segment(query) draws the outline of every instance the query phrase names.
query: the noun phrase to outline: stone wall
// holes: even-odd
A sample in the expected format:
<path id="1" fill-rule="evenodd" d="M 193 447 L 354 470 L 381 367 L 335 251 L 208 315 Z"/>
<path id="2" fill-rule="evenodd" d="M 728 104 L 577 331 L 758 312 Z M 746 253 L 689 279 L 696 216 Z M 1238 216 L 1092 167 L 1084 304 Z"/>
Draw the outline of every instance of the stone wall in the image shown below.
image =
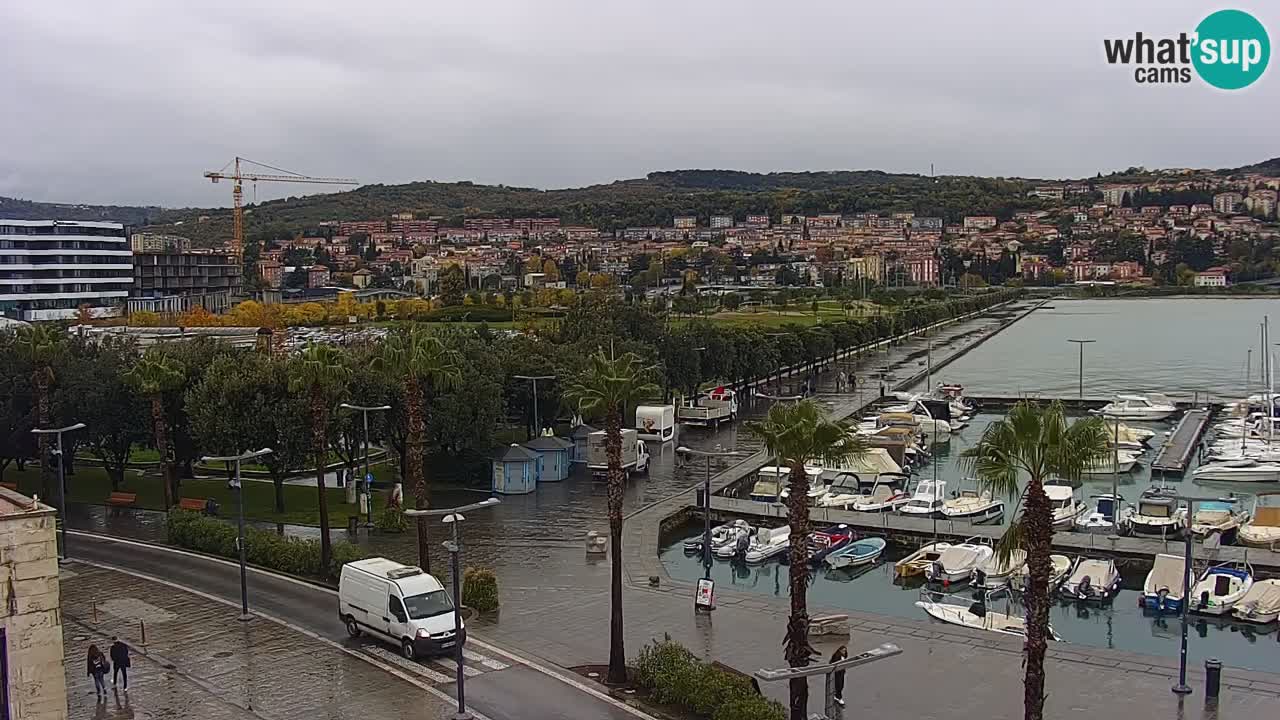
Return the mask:
<path id="1" fill-rule="evenodd" d="M 14 720 L 64 720 L 68 717 L 63 653 L 54 509 L 0 487 L 0 624 L 6 634 L 10 716 Z"/>

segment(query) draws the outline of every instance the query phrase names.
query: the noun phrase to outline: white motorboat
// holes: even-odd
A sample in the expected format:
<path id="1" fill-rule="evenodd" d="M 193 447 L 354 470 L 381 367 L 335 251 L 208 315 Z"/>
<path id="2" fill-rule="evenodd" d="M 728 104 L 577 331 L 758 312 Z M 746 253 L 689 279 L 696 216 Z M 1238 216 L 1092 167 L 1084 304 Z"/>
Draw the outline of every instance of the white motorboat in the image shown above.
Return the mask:
<path id="1" fill-rule="evenodd" d="M 750 499 L 765 502 L 781 502 L 789 496 L 790 468 L 782 466 L 763 466 L 757 472 L 757 479 L 750 494 Z M 814 500 L 826 493 L 827 486 L 823 479 L 823 469 L 815 466 L 806 465 L 804 469 L 809 481 L 809 497 Z"/>
<path id="2" fill-rule="evenodd" d="M 973 571 L 971 583 L 974 588 L 992 591 L 1001 589 L 1008 586 L 1013 575 L 1025 565 L 1027 553 L 1023 550 L 1015 548 L 1007 560 L 1000 560 L 999 555 L 995 554 L 980 563 Z"/>
<path id="3" fill-rule="evenodd" d="M 745 555 L 745 561 L 749 563 L 759 563 L 780 555 L 788 549 L 789 543 L 790 527 L 785 525 L 781 527 L 772 529 L 764 528 L 759 529 L 747 549 Z"/>
<path id="4" fill-rule="evenodd" d="M 903 490 L 910 476 L 900 473 L 881 473 L 869 479 L 853 472 L 841 471 L 827 488 L 827 493 L 817 500 L 820 507 L 833 507 L 851 509 L 863 512 L 879 512 L 895 509 L 909 500 L 909 495 Z"/>
<path id="5" fill-rule="evenodd" d="M 711 549 L 714 554 L 723 547 L 736 547 L 738 538 L 752 535 L 753 531 L 749 524 L 744 520 L 739 519 L 713 528 L 711 535 Z M 685 541 L 683 548 L 686 553 L 701 553 L 704 538 L 700 535 Z"/>
<path id="6" fill-rule="evenodd" d="M 1154 557 L 1153 567 L 1144 581 L 1142 604 L 1144 609 L 1159 612 L 1177 612 L 1181 610 L 1185 592 L 1184 585 L 1193 572 L 1187 566 L 1182 556 L 1166 554 L 1159 554 Z"/>
<path id="7" fill-rule="evenodd" d="M 839 472 L 827 487 L 827 491 L 816 503 L 819 507 L 838 508 L 848 508 L 855 500 L 863 497 L 867 486 L 858 474 L 850 472 Z"/>
<path id="8" fill-rule="evenodd" d="M 943 551 L 937 559 L 925 569 L 926 579 L 932 582 L 950 585 L 967 581 L 972 576 L 974 569 L 992 556 L 994 552 L 992 546 L 972 541 L 967 541 L 959 544 L 955 544 Z"/>
<path id="9" fill-rule="evenodd" d="M 1063 598 L 1080 601 L 1103 602 L 1112 599 L 1121 587 L 1121 576 L 1113 560 L 1097 558 L 1082 558 L 1060 588 L 1060 593 Z"/>
<path id="10" fill-rule="evenodd" d="M 1280 579 L 1267 579 L 1255 581 L 1249 590 L 1235 605 L 1232 610 L 1234 616 L 1238 619 L 1253 623 L 1262 624 L 1276 622 L 1280 615 Z"/>
<path id="11" fill-rule="evenodd" d="M 917 486 L 915 491 L 910 500 L 898 509 L 901 514 L 927 518 L 938 514 L 942 511 L 946 481 L 921 480 Z"/>
<path id="12" fill-rule="evenodd" d="M 1179 409 L 1167 397 L 1161 394 L 1151 393 L 1146 395 L 1128 394 L 1116 395 L 1113 401 L 1096 412 L 1110 419 L 1157 421 L 1165 419 L 1176 413 Z"/>
<path id="13" fill-rule="evenodd" d="M 880 557 L 886 546 L 886 541 L 882 538 L 871 537 L 851 542 L 826 556 L 824 562 L 833 569 L 856 567 L 873 563 Z"/>
<path id="14" fill-rule="evenodd" d="M 934 602 L 930 600 L 921 600 L 914 603 L 936 620 L 951 624 L 1013 636 L 1025 637 L 1026 632 L 1025 618 L 988 610 L 982 601 L 975 602 L 967 607 L 955 604 Z M 1057 641 L 1061 639 L 1051 627 L 1049 633 L 1051 639 Z"/>
<path id="15" fill-rule="evenodd" d="M 1076 519 L 1074 525 L 1076 531 L 1087 533 L 1108 534 L 1117 532 L 1121 529 L 1126 527 L 1133 510 L 1125 504 L 1123 497 L 1106 493 L 1092 496 L 1094 502 L 1094 508 L 1087 514 Z"/>
<path id="16" fill-rule="evenodd" d="M 908 578 L 924 574 L 927 568 L 931 566 L 952 544 L 945 542 L 935 542 L 923 546 L 911 554 L 895 563 L 895 576 L 901 578 Z"/>
<path id="17" fill-rule="evenodd" d="M 1053 517 L 1053 529 L 1058 530 L 1069 529 L 1074 526 L 1075 522 L 1089 511 L 1089 507 L 1077 498 L 1075 488 L 1069 483 L 1065 481 L 1050 481 L 1044 485 L 1044 490 L 1050 501 Z"/>
<path id="18" fill-rule="evenodd" d="M 1116 420 L 1108 420 L 1106 428 L 1109 443 L 1113 444 L 1122 449 L 1141 450 L 1145 449 L 1150 439 L 1154 437 L 1156 433 L 1146 428 L 1131 426 Z"/>
<path id="19" fill-rule="evenodd" d="M 1051 567 L 1048 590 L 1052 593 L 1071 573 L 1075 563 L 1069 556 L 1058 554 L 1051 554 L 1049 559 Z M 1013 572 L 1010 582 L 1012 586 L 1025 591 L 1030 579 L 1028 568 L 1025 564 Z"/>
<path id="20" fill-rule="evenodd" d="M 1215 533 L 1219 534 L 1222 541 L 1227 542 L 1234 540 L 1240 526 L 1249 519 L 1249 512 L 1238 508 L 1236 502 L 1225 501 L 1205 501 L 1197 503 L 1191 521 L 1190 529 L 1194 537 L 1201 539 Z"/>
<path id="21" fill-rule="evenodd" d="M 1141 452 L 1126 450 L 1119 450 L 1097 461 L 1093 464 L 1086 467 L 1082 470 L 1082 475 L 1110 475 L 1116 473 L 1126 473 L 1132 471 L 1140 459 Z"/>
<path id="22" fill-rule="evenodd" d="M 1251 458 L 1237 460 L 1212 462 L 1201 466 L 1195 469 L 1192 474 L 1194 479 L 1198 481 L 1233 482 L 1280 482 L 1280 463 L 1270 462 L 1264 462 Z"/>
<path id="23" fill-rule="evenodd" d="M 1173 491 L 1160 487 L 1152 487 L 1143 492 L 1134 511 L 1129 517 L 1128 530 L 1134 534 L 1167 538 L 1179 538 L 1186 529 L 1187 523 L 1186 509 L 1180 506 Z"/>
<path id="24" fill-rule="evenodd" d="M 746 525 L 745 532 L 738 533 L 733 541 L 713 546 L 713 553 L 717 558 L 730 559 L 737 557 L 744 557 L 759 531 Z"/>
<path id="25" fill-rule="evenodd" d="M 1280 547 L 1280 492 L 1258 493 L 1255 499 L 1251 519 L 1240 527 L 1237 533 L 1237 542 L 1250 547 L 1273 548 Z"/>
<path id="26" fill-rule="evenodd" d="M 977 523 L 986 522 L 1003 516 L 1005 507 L 1004 500 L 991 497 L 990 491 L 961 490 L 957 497 L 944 501 L 943 506 L 940 511 L 943 517 L 953 520 L 959 519 Z"/>
<path id="27" fill-rule="evenodd" d="M 1188 607 L 1193 612 L 1210 615 L 1226 615 L 1241 600 L 1252 586 L 1254 581 L 1251 570 L 1246 564 L 1228 564 L 1208 568 L 1193 588 Z"/>
<path id="28" fill-rule="evenodd" d="M 911 499 L 904 487 L 908 478 L 904 475 L 886 476 L 882 474 L 877 480 L 870 493 L 856 500 L 850 505 L 850 509 L 860 512 L 890 512 L 898 509 L 905 505 Z"/>

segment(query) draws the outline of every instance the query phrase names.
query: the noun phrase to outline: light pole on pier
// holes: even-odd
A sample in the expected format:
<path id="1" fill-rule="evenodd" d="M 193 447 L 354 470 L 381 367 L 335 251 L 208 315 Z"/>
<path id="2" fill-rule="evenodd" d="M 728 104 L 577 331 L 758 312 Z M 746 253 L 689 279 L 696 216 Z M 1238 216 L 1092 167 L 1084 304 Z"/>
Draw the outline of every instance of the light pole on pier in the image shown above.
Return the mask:
<path id="1" fill-rule="evenodd" d="M 1084 345 L 1097 342 L 1095 339 L 1069 339 L 1068 342 L 1075 343 L 1079 345 L 1079 362 L 1078 397 L 1083 400 L 1083 375 Z"/>

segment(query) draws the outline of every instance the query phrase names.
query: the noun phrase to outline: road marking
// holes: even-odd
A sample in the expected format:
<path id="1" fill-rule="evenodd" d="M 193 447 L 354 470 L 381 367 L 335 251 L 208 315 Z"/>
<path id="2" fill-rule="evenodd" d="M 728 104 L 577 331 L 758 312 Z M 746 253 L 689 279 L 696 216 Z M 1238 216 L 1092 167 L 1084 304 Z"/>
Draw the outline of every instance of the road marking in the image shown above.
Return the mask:
<path id="1" fill-rule="evenodd" d="M 467 643 L 508 657 L 523 665 L 590 695 L 606 703 L 643 720 L 658 720 L 654 717 L 599 690 L 563 674 L 548 666 L 513 651 L 484 642 L 469 632 Z M 152 543 L 116 538 L 82 531 L 68 530 L 72 534 L 101 541 L 114 542 L 184 555 L 236 567 L 238 563 L 198 553 L 190 552 Z M 238 608 L 238 604 L 195 591 L 178 584 L 109 565 L 103 565 L 80 560 L 84 563 L 139 576 Z M 311 589 L 338 595 L 336 590 L 270 571 L 249 567 L 250 571 Z M 284 626 L 333 645 L 370 662 L 374 661 L 341 645 L 285 621 L 261 615 Z M 385 669 L 436 694 L 441 692 L 432 686 L 423 685 L 393 668 L 379 665 Z M 480 720 L 490 720 L 477 713 L 473 713 Z"/>
<path id="2" fill-rule="evenodd" d="M 408 660 L 400 655 L 380 646 L 375 645 L 362 647 L 361 651 L 374 656 L 383 661 L 390 662 L 409 671 L 427 678 L 437 683 L 446 684 L 454 682 L 454 677 L 428 668 L 420 664 Z"/>
<path id="3" fill-rule="evenodd" d="M 398 668 L 380 661 L 369 655 L 343 645 L 300 626 L 255 610 L 254 615 L 282 626 L 330 646 L 395 676 L 427 692 L 450 705 L 456 704 L 455 698 L 436 687 L 406 673 Z M 116 566 L 79 559 L 73 559 L 70 561 L 94 567 L 119 572 L 170 587 L 220 604 L 239 609 L 239 603 L 231 601 L 160 578 Z M 468 710 L 476 720 L 493 720 L 487 716 L 473 709 Z M 132 543 L 152 548 L 157 546 L 141 543 Z"/>
<path id="4" fill-rule="evenodd" d="M 473 662 L 478 663 L 491 670 L 503 670 L 511 667 L 508 664 L 473 651 L 464 648 L 463 653 L 465 658 Z"/>
<path id="5" fill-rule="evenodd" d="M 449 673 L 451 677 L 456 678 L 457 664 L 452 658 L 442 657 L 435 657 L 429 661 L 443 668 Z M 464 665 L 463 669 L 465 677 L 474 677 L 484 674 L 484 672 L 470 665 Z"/>

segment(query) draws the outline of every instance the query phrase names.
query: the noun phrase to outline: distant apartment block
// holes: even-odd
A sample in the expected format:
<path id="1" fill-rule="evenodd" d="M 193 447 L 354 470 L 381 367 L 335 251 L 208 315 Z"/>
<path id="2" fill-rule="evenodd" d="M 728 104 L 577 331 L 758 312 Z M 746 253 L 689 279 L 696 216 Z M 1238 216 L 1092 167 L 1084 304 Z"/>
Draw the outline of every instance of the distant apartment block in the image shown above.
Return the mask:
<path id="1" fill-rule="evenodd" d="M 350 235 L 358 233 L 362 233 L 369 234 L 379 232 L 385 232 L 387 229 L 387 222 L 376 220 L 366 220 L 362 221 L 343 221 L 338 224 L 338 234 L 343 235 Z"/>
<path id="2" fill-rule="evenodd" d="M 936 256 L 930 255 L 906 259 L 904 263 L 908 276 L 913 284 L 924 286 L 935 286 L 939 284 L 940 262 Z"/>
<path id="3" fill-rule="evenodd" d="M 710 227 L 714 229 L 720 229 L 729 228 L 734 226 L 734 220 L 732 216 L 720 215 L 710 217 Z"/>
<path id="4" fill-rule="evenodd" d="M 744 224 L 749 227 L 756 228 L 767 228 L 770 223 L 769 215 L 758 214 L 753 215 L 747 215 Z"/>
<path id="5" fill-rule="evenodd" d="M 910 219 L 910 227 L 923 230 L 941 231 L 944 225 L 942 217 L 916 216 Z"/>
<path id="6" fill-rule="evenodd" d="M 693 229 L 697 227 L 697 216 L 676 216 L 673 221 L 673 227 L 677 229 Z"/>
<path id="7" fill-rule="evenodd" d="M 124 226 L 117 223 L 76 221 L 0 219 L 0 315 L 27 321 L 75 319 L 82 304 L 95 316 L 118 316 L 133 283 L 133 257 Z"/>
<path id="8" fill-rule="evenodd" d="M 318 288 L 327 286 L 330 282 L 330 271 L 326 266 L 320 265 L 315 265 L 307 268 L 307 287 L 312 288 Z"/>
<path id="9" fill-rule="evenodd" d="M 1217 193 L 1213 197 L 1213 207 L 1215 212 L 1226 214 L 1235 212 L 1237 208 L 1243 201 L 1243 197 L 1240 193 L 1234 192 Z"/>
<path id="10" fill-rule="evenodd" d="M 859 280 L 864 278 L 878 284 L 884 281 L 884 264 L 883 257 L 877 254 L 850 258 L 846 259 L 846 267 L 847 279 Z"/>
<path id="11" fill-rule="evenodd" d="M 270 259 L 266 260 L 260 260 L 257 264 L 258 275 L 269 288 L 278 289 L 283 286 L 284 272 L 284 266 L 276 260 Z"/>
<path id="12" fill-rule="evenodd" d="M 1062 200 L 1065 196 L 1065 188 L 1061 186 L 1038 186 L 1029 192 L 1029 196 L 1043 199 Z"/>
<path id="13" fill-rule="evenodd" d="M 783 214 L 781 217 L 781 225 L 786 226 L 794 226 L 799 227 L 805 225 L 805 220 L 804 216 L 796 214 Z"/>
<path id="14" fill-rule="evenodd" d="M 182 236 L 151 233 L 133 233 L 130 237 L 130 245 L 133 253 L 154 253 L 172 251 L 184 252 L 191 250 L 191 239 Z"/>
<path id="15" fill-rule="evenodd" d="M 1277 200 L 1277 191 L 1269 189 L 1258 189 L 1250 192 L 1245 200 L 1246 207 L 1254 214 L 1263 216 L 1265 218 L 1272 218 L 1276 216 Z"/>
<path id="16" fill-rule="evenodd" d="M 395 213 L 391 215 L 391 221 L 410 221 L 414 220 L 414 214 L 411 212 L 401 212 L 399 213 Z"/>
<path id="17" fill-rule="evenodd" d="M 1135 188 L 1128 185 L 1116 185 L 1104 187 L 1102 191 L 1104 204 L 1111 206 L 1116 207 L 1123 205 L 1126 198 L 1131 198 Z"/>
<path id="18" fill-rule="evenodd" d="M 821 214 L 815 217 L 810 217 L 806 219 L 806 224 L 811 227 L 818 228 L 833 228 L 839 226 L 842 216 L 839 214 Z"/>
<path id="19" fill-rule="evenodd" d="M 1196 273 L 1194 283 L 1196 287 L 1226 287 L 1228 284 L 1228 269 L 1224 267 L 1211 267 L 1202 272 Z"/>
<path id="20" fill-rule="evenodd" d="M 409 233 L 434 233 L 438 227 L 438 222 L 431 220 L 414 220 L 411 218 L 402 220 L 394 220 L 390 223 L 389 230 L 394 233 L 408 234 Z"/>
<path id="21" fill-rule="evenodd" d="M 507 229 L 512 227 L 512 220 L 508 218 L 469 218 L 463 220 L 463 229 L 472 230 L 488 231 L 502 229 Z"/>
<path id="22" fill-rule="evenodd" d="M 199 306 L 216 313 L 229 309 L 233 297 L 241 295 L 241 267 L 234 254 L 206 251 L 188 251 L 184 252 L 151 252 L 135 254 L 133 287 L 128 304 L 129 312 L 147 311 L 177 313 Z"/>
<path id="23" fill-rule="evenodd" d="M 967 230 L 986 230 L 995 228 L 998 223 L 997 218 L 993 216 L 965 216 L 963 219 L 963 228 Z"/>

